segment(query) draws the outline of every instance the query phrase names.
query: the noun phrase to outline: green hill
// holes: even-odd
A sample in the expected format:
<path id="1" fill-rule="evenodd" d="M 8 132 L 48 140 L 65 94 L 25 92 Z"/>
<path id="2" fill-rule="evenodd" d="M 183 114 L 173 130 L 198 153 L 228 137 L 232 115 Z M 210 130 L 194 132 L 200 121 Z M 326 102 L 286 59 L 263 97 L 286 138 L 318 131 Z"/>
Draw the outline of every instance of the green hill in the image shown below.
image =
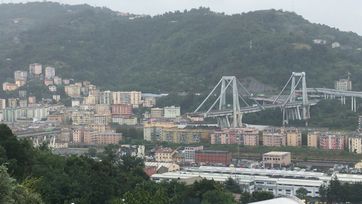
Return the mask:
<path id="1" fill-rule="evenodd" d="M 95 8 L 85 5 L 71 6 L 54 3 L 30 3 L 26 4 L 0 4 L 0 83 L 12 76 L 13 70 L 26 69 L 28 64 L 36 62 L 53 65 L 62 76 L 83 80 L 89 80 L 104 88 L 115 89 L 139 89 L 143 91 L 163 92 L 172 91 L 186 91 L 201 92 L 209 90 L 219 79 L 222 75 L 236 75 L 239 79 L 252 78 L 271 87 L 281 87 L 292 71 L 306 71 L 309 86 L 332 87 L 333 81 L 345 75 L 347 71 L 351 72 L 355 90 L 362 90 L 362 51 L 362 37 L 356 34 L 344 32 L 322 25 L 311 23 L 294 13 L 272 10 L 258 11 L 235 15 L 227 15 L 213 12 L 205 8 L 194 9 L 189 11 L 175 12 L 153 17 L 147 16 L 124 15 L 104 8 Z M 314 39 L 326 39 L 326 45 L 314 44 Z M 332 49 L 331 44 L 338 41 L 342 47 Z"/>

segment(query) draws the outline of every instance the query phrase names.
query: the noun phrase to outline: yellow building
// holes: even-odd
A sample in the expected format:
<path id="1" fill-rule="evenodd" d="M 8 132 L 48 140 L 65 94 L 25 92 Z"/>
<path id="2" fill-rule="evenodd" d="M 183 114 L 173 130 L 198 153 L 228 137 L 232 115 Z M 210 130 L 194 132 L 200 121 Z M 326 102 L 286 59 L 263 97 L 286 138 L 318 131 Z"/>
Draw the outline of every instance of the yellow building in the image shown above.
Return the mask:
<path id="1" fill-rule="evenodd" d="M 73 111 L 71 117 L 73 125 L 82 125 L 89 124 L 93 123 L 94 117 L 94 113 L 90 111 L 75 111 L 74 113 Z"/>
<path id="2" fill-rule="evenodd" d="M 307 141 L 307 146 L 310 147 L 318 148 L 319 140 L 320 133 L 318 132 L 310 132 L 309 134 L 308 132 Z"/>
<path id="3" fill-rule="evenodd" d="M 174 123 L 166 122 L 159 122 L 155 123 L 145 123 L 144 126 L 144 140 L 149 141 L 160 141 L 161 136 L 164 128 L 172 128 L 177 127 Z"/>
<path id="4" fill-rule="evenodd" d="M 164 128 L 162 131 L 161 137 L 161 141 L 166 142 L 174 143 L 189 144 L 194 143 L 198 143 L 202 140 L 201 139 L 206 137 L 207 139 L 210 134 L 210 132 L 206 130 L 196 129 L 191 129 L 171 128 Z"/>
<path id="5" fill-rule="evenodd" d="M 259 146 L 259 139 L 260 141 L 259 135 L 259 131 L 255 129 L 245 129 L 242 134 L 243 136 L 243 142 L 245 146 Z"/>
<path id="6" fill-rule="evenodd" d="M 263 145 L 266 146 L 286 146 L 286 135 L 282 133 L 272 133 L 264 132 L 263 135 Z"/>
<path id="7" fill-rule="evenodd" d="M 297 131 L 290 131 L 292 132 L 287 132 L 287 146 L 292 146 L 296 147 L 297 146 L 301 146 L 302 144 L 302 137 L 301 132 Z"/>
<path id="8" fill-rule="evenodd" d="M 169 148 L 163 148 L 156 150 L 155 155 L 155 160 L 158 162 L 172 162 L 173 160 L 173 156 L 175 153 L 175 151 L 173 149 Z"/>
<path id="9" fill-rule="evenodd" d="M 353 136 L 355 137 L 349 137 L 348 140 L 348 145 L 349 151 L 354 153 L 361 154 L 362 154 L 362 138 L 357 136 Z"/>
<path id="10" fill-rule="evenodd" d="M 72 85 L 65 86 L 64 89 L 65 87 L 65 92 L 68 96 L 73 97 L 80 97 L 81 91 L 81 86 L 72 84 Z"/>

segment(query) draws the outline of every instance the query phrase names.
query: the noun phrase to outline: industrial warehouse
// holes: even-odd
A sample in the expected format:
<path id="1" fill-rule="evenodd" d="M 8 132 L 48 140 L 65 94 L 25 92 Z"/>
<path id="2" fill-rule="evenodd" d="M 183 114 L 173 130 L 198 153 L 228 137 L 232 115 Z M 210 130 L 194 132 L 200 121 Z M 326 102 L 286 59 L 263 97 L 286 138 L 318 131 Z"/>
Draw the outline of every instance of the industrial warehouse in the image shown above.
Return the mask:
<path id="1" fill-rule="evenodd" d="M 316 172 L 288 170 L 255 169 L 249 168 L 222 167 L 204 166 L 199 167 L 193 167 L 183 168 L 181 171 L 169 172 L 161 174 L 155 174 L 151 176 L 151 179 L 158 182 L 176 180 L 188 184 L 200 179 L 214 180 L 218 182 L 224 182 L 228 179 L 231 178 L 238 182 L 242 189 L 247 192 L 262 191 L 267 191 L 272 193 L 276 196 L 296 196 L 296 192 L 299 188 L 303 188 L 307 189 L 308 193 L 307 195 L 311 197 L 319 197 L 319 187 L 324 184 L 327 185 L 330 180 L 337 177 L 339 181 L 346 183 L 358 183 L 362 182 L 362 175 L 345 174 L 335 173 L 331 175 L 327 175 L 326 173 Z"/>

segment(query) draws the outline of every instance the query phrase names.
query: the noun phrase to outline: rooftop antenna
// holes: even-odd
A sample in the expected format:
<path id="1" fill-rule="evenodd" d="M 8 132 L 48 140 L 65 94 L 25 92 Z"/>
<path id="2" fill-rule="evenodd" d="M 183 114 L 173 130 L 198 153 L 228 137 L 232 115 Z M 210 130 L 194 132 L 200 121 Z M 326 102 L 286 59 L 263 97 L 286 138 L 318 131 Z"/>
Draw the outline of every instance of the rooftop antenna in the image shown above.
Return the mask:
<path id="1" fill-rule="evenodd" d="M 351 73 L 348 71 L 347 74 L 347 79 L 350 80 Z"/>

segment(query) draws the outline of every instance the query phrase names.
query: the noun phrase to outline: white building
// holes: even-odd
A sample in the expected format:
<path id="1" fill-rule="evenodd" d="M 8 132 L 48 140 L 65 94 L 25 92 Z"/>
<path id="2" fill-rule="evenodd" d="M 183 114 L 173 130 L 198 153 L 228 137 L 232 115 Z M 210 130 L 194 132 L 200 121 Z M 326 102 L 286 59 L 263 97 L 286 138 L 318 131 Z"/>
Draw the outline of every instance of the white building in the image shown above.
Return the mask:
<path id="1" fill-rule="evenodd" d="M 53 82 L 54 80 L 54 85 L 62 85 L 62 78 L 58 76 L 54 76 Z"/>
<path id="2" fill-rule="evenodd" d="M 33 75 L 38 75 L 42 74 L 42 65 L 38 63 L 33 63 L 35 64 L 30 64 L 29 67 L 29 72 Z"/>
<path id="3" fill-rule="evenodd" d="M 57 87 L 53 85 L 52 85 L 48 87 L 49 91 L 52 92 L 56 92 L 57 91 Z"/>
<path id="4" fill-rule="evenodd" d="M 0 99 L 0 110 L 2 110 L 6 108 L 6 99 Z"/>
<path id="5" fill-rule="evenodd" d="M 45 78 L 48 79 L 53 79 L 55 76 L 55 68 L 53 67 L 46 67 L 45 70 Z"/>
<path id="6" fill-rule="evenodd" d="M 164 107 L 164 117 L 167 118 L 175 118 L 180 116 L 181 115 L 180 108 L 180 107 L 171 106 L 169 107 Z"/>
<path id="7" fill-rule="evenodd" d="M 20 70 L 14 72 L 14 80 L 16 81 L 21 80 L 26 81 L 27 79 L 28 73 L 25 71 L 18 71 Z"/>
<path id="8" fill-rule="evenodd" d="M 113 95 L 111 91 L 103 91 L 99 93 L 98 98 L 99 104 L 108 104 L 108 105 L 112 104 L 112 95 Z"/>

